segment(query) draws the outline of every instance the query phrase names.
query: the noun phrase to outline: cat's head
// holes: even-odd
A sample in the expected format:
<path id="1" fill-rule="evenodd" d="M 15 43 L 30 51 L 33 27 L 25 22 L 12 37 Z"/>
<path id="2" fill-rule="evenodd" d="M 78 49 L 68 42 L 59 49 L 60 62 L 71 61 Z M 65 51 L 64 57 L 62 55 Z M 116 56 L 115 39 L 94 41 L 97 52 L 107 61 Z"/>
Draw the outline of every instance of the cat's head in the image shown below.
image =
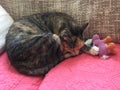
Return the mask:
<path id="1" fill-rule="evenodd" d="M 83 37 L 82 34 L 83 36 L 83 31 L 84 31 L 88 24 L 89 23 L 84 23 L 86 24 L 82 25 L 82 27 L 75 27 L 75 30 L 68 30 L 67 28 L 60 33 L 61 45 L 61 49 L 66 59 L 67 58 L 73 56 L 79 55 L 81 47 L 84 45 Z"/>

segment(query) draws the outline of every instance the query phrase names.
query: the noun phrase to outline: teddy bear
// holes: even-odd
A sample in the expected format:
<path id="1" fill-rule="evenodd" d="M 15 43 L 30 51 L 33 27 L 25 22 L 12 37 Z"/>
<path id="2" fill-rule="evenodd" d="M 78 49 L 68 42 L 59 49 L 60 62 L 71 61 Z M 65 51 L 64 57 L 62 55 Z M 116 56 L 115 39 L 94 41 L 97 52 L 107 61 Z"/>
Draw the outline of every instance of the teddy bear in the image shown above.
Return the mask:
<path id="1" fill-rule="evenodd" d="M 101 40 L 99 35 L 98 34 L 94 34 L 96 35 L 93 35 L 92 40 L 93 46 L 94 46 L 98 47 L 97 51 L 99 48 L 99 56 L 104 59 L 106 59 L 110 56 L 108 55 L 115 54 L 115 43 L 112 42 L 112 38 L 109 36 L 108 36 L 102 40 Z"/>

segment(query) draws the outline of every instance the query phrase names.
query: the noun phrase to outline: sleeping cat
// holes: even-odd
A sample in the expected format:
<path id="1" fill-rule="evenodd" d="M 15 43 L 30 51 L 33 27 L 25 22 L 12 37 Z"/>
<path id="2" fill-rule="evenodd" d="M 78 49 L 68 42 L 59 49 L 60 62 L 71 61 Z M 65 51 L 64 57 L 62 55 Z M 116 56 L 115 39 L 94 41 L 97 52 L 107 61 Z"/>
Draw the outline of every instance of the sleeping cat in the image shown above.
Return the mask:
<path id="1" fill-rule="evenodd" d="M 86 47 L 83 43 L 82 34 L 86 27 L 87 27 L 88 23 L 86 23 L 80 27 L 72 17 L 64 13 L 56 12 L 48 12 L 46 13 L 40 13 L 28 16 L 25 16 L 16 21 L 11 27 L 6 37 L 6 50 L 11 63 L 19 72 L 28 75 L 39 76 L 44 75 L 52 68 L 56 65 L 62 61 L 66 58 L 72 57 L 80 54 L 81 50 L 84 50 L 89 51 L 90 49 L 90 47 Z"/>

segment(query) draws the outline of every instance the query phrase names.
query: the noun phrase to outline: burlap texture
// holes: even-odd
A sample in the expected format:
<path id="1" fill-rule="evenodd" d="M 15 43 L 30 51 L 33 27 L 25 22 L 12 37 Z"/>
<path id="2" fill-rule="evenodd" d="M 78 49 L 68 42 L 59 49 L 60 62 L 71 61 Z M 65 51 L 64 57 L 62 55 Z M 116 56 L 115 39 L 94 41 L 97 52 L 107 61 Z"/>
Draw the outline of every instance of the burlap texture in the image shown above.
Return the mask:
<path id="1" fill-rule="evenodd" d="M 93 34 L 98 33 L 103 38 L 108 35 L 112 36 L 114 42 L 116 42 L 120 43 L 120 0 L 0 0 L 0 4 L 7 10 L 14 19 L 18 19 L 20 17 L 25 15 L 29 15 L 34 13 L 50 11 L 57 11 L 64 12 L 72 16 L 77 20 L 79 24 L 81 24 L 87 21 L 90 23 L 89 26 L 84 33 L 84 37 L 87 38 L 91 38 Z"/>

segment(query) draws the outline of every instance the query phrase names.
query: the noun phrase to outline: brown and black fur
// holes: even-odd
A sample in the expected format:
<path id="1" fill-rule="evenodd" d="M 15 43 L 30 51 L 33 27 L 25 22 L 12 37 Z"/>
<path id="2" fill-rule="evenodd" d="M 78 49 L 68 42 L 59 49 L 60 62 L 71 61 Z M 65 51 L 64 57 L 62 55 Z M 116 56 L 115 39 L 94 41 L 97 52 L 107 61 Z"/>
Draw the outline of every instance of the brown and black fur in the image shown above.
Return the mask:
<path id="1" fill-rule="evenodd" d="M 82 36 L 82 34 L 85 28 L 87 27 L 88 23 L 85 24 L 80 27 L 75 21 L 72 17 L 66 14 L 58 12 L 46 12 L 48 13 L 44 13 L 40 14 L 40 13 L 29 16 L 25 16 L 16 21 L 11 27 L 6 37 L 6 50 L 11 63 L 19 72 L 23 73 L 23 74 L 36 76 L 40 75 L 44 75 L 53 67 L 57 64 L 64 60 L 64 59 L 69 57 L 78 55 L 78 52 L 82 46 L 81 44 L 83 43 Z M 57 35 L 58 37 L 59 38 L 55 39 L 54 35 Z M 79 50 L 77 51 L 76 53 L 76 50 Z"/>

